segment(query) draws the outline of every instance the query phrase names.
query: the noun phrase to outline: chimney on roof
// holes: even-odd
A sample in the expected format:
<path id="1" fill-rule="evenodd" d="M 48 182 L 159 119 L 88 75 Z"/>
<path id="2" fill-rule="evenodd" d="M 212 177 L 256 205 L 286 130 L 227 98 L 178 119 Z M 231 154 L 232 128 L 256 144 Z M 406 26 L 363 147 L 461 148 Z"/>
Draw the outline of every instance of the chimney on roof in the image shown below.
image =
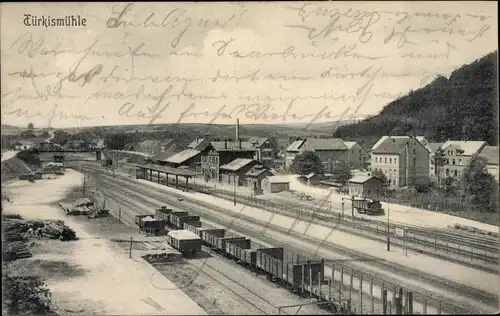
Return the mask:
<path id="1" fill-rule="evenodd" d="M 236 140 L 239 140 L 239 119 L 237 119 L 236 122 Z"/>

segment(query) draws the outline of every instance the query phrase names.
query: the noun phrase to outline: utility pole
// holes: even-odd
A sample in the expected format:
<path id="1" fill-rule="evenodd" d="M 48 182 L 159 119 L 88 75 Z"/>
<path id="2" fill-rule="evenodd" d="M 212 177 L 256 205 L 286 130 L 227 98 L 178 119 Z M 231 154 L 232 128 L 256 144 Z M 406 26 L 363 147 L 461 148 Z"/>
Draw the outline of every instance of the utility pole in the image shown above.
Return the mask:
<path id="1" fill-rule="evenodd" d="M 85 197 L 86 183 L 87 174 L 85 171 L 84 176 L 83 183 L 83 187 L 82 192 Z"/>
<path id="2" fill-rule="evenodd" d="M 233 196 L 234 206 L 236 206 L 236 185 L 235 176 L 233 176 Z"/>
<path id="3" fill-rule="evenodd" d="M 387 251 L 390 251 L 390 218 L 390 204 L 388 201 L 388 209 L 387 226 Z"/>
<path id="4" fill-rule="evenodd" d="M 113 151 L 112 156 L 112 166 L 111 166 L 113 174 L 113 179 L 115 176 L 115 154 Z"/>

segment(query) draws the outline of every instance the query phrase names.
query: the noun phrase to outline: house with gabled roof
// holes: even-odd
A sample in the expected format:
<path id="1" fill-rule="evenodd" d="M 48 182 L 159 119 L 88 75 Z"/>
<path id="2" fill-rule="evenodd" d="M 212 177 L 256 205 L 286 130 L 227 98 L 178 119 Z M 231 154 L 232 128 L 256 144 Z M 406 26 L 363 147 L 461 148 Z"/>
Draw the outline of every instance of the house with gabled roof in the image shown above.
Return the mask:
<path id="1" fill-rule="evenodd" d="M 429 175 L 429 151 L 417 138 L 408 136 L 384 136 L 371 148 L 371 171 L 381 171 L 386 177 L 390 187 L 401 187 L 412 186 L 420 179 L 428 179 Z"/>
<path id="2" fill-rule="evenodd" d="M 486 146 L 480 151 L 479 155 L 487 159 L 487 168 L 488 172 L 494 176 L 497 181 L 499 180 L 499 147 L 497 146 Z"/>
<path id="3" fill-rule="evenodd" d="M 269 168 L 273 168 L 276 159 L 278 148 L 277 144 L 273 138 L 261 137 L 250 137 L 246 142 L 249 147 L 255 148 L 255 160 L 256 160 Z"/>
<path id="4" fill-rule="evenodd" d="M 256 149 L 246 142 L 240 140 L 235 142 L 233 141 L 226 140 L 224 141 L 212 141 L 206 148 L 204 152 L 201 156 L 202 173 L 206 180 L 210 180 L 221 181 L 221 166 L 228 164 L 232 161 L 239 158 L 248 159 L 254 159 Z"/>
<path id="5" fill-rule="evenodd" d="M 306 151 L 312 151 L 319 157 L 324 167 L 326 173 L 331 173 L 336 163 L 343 161 L 347 162 L 349 149 L 343 140 L 338 138 L 307 138 L 302 140 L 298 140 L 289 145 L 287 149 L 286 160 L 286 167 L 288 170 L 296 156 Z"/>
<path id="6" fill-rule="evenodd" d="M 221 166 L 220 169 L 220 177 L 222 183 L 232 184 L 236 183 L 239 186 L 243 185 L 246 181 L 246 173 L 251 170 L 254 166 L 260 164 L 256 160 L 248 158 L 237 158 L 230 162 Z"/>
<path id="7" fill-rule="evenodd" d="M 440 179 L 444 179 L 448 177 L 454 178 L 457 182 L 461 180 L 464 168 L 468 165 L 473 155 L 480 153 L 487 144 L 485 141 L 459 141 L 447 140 L 441 147 L 445 156 L 445 164 L 439 168 L 440 170 Z"/>
<path id="8" fill-rule="evenodd" d="M 347 147 L 348 162 L 352 169 L 365 169 L 370 158 L 370 153 L 357 142 L 353 141 L 344 141 L 344 143 Z"/>

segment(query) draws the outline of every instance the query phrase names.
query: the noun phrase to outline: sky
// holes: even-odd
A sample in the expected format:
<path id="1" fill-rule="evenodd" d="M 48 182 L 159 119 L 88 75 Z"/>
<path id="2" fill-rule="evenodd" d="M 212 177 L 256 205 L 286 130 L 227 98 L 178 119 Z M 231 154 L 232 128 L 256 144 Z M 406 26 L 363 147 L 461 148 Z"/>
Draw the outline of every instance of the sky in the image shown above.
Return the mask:
<path id="1" fill-rule="evenodd" d="M 327 2 L 211 3 L 1 3 L 1 95 L 2 124 L 24 126 L 31 122 L 37 127 L 66 128 L 70 127 L 175 123 L 234 124 L 238 117 L 240 124 L 307 123 L 359 118 L 376 114 L 387 104 L 398 97 L 428 84 L 438 75 L 449 76 L 452 71 L 497 49 L 497 2 L 347 2 Z M 85 26 L 34 26 L 33 19 L 63 19 L 67 16 L 86 21 Z"/>

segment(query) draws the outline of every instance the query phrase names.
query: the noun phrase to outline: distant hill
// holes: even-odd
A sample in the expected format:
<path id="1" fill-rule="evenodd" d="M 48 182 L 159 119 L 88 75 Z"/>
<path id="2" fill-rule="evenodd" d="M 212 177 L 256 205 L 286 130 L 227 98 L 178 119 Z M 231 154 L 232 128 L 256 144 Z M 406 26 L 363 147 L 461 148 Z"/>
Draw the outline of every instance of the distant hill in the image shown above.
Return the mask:
<path id="1" fill-rule="evenodd" d="M 363 142 L 365 147 L 369 148 L 383 135 L 410 135 L 415 134 L 424 136 L 432 142 L 443 142 L 449 139 L 462 140 L 485 140 L 491 145 L 498 144 L 497 69 L 497 50 L 477 60 L 454 71 L 448 79 L 441 75 L 428 85 L 394 101 L 385 106 L 379 114 L 356 123 L 347 125 L 339 128 L 333 133 L 333 137 L 338 137 L 348 140 L 357 140 Z"/>

